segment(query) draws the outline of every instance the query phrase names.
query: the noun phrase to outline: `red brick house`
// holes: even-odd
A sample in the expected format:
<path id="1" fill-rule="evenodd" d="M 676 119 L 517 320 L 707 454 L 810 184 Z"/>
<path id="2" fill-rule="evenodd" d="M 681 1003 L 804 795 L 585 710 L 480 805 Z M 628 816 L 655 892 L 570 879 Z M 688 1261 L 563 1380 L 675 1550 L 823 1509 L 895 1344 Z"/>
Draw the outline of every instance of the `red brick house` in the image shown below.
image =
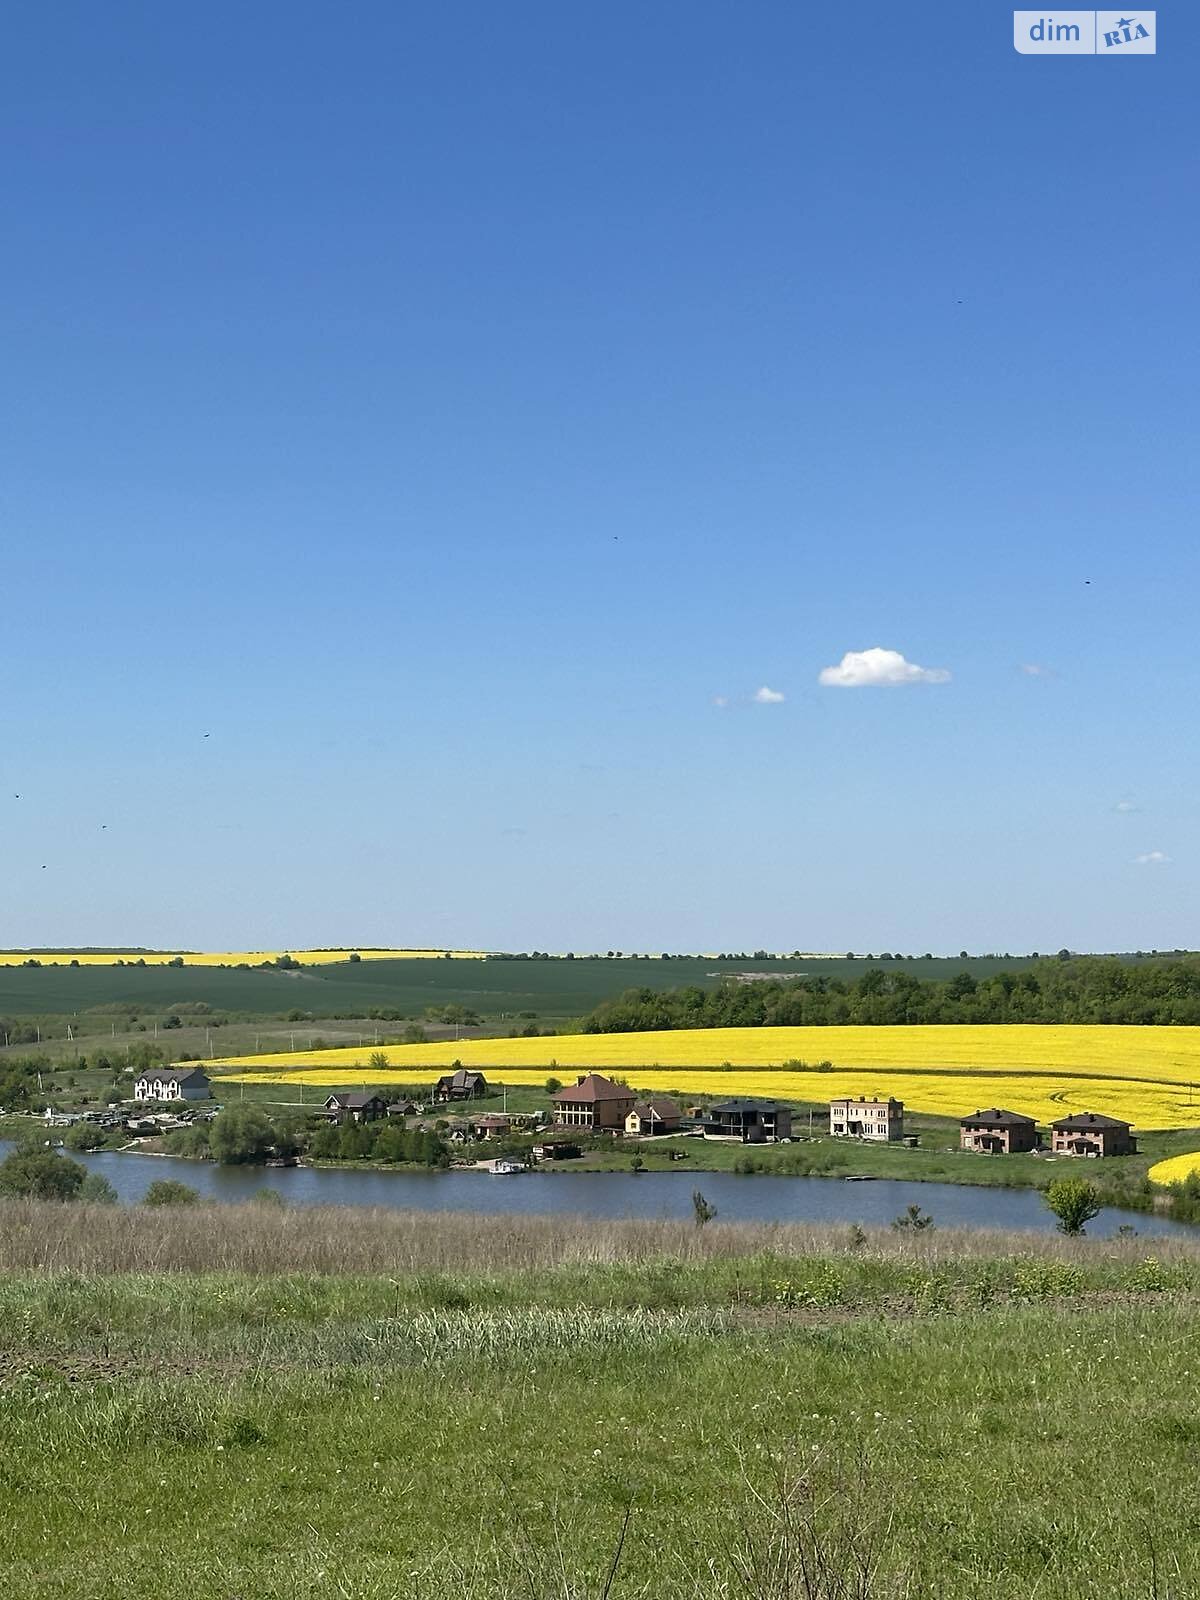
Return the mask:
<path id="1" fill-rule="evenodd" d="M 636 1100 L 630 1089 L 596 1073 L 590 1073 L 579 1078 L 575 1085 L 561 1089 L 553 1095 L 555 1124 L 561 1126 L 583 1127 L 597 1131 L 623 1132 L 626 1118 L 633 1109 Z"/>
<path id="2" fill-rule="evenodd" d="M 1101 1114 L 1088 1112 L 1074 1114 L 1051 1123 L 1052 1152 L 1057 1155 L 1100 1157 L 1134 1154 L 1138 1150 L 1129 1123 Z"/>
<path id="3" fill-rule="evenodd" d="M 996 1154 L 1028 1153 L 1038 1149 L 1037 1124 L 1033 1118 L 997 1107 L 976 1112 L 960 1119 L 960 1146 L 963 1150 Z"/>

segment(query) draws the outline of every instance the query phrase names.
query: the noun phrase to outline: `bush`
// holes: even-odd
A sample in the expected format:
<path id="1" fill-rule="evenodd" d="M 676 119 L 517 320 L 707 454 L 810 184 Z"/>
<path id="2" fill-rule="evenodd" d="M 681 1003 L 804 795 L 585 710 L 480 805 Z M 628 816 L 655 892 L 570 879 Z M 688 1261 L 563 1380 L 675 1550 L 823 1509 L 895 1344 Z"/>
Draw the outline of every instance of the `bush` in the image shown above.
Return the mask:
<path id="1" fill-rule="evenodd" d="M 0 1165 L 0 1195 L 63 1201 L 75 1199 L 87 1175 L 84 1166 L 46 1150 L 18 1149 Z"/>
<path id="2" fill-rule="evenodd" d="M 182 1183 L 174 1180 L 155 1180 L 148 1187 L 142 1203 L 148 1206 L 188 1206 L 196 1204 L 200 1197 L 197 1191 Z"/>
<path id="3" fill-rule="evenodd" d="M 1063 1178 L 1051 1183 L 1045 1193 L 1044 1200 L 1047 1207 L 1057 1218 L 1059 1231 L 1069 1235 L 1080 1235 L 1084 1233 L 1086 1223 L 1098 1215 L 1100 1208 L 1098 1192 L 1093 1184 L 1082 1178 Z"/>
<path id="4" fill-rule="evenodd" d="M 75 1151 L 85 1151 L 97 1149 L 105 1143 L 105 1135 L 102 1129 L 93 1124 L 79 1122 L 72 1125 L 67 1131 L 64 1137 L 65 1148 Z"/>
<path id="5" fill-rule="evenodd" d="M 112 1184 L 100 1174 L 95 1172 L 88 1172 L 78 1190 L 77 1198 L 83 1203 L 110 1205 L 117 1203 L 118 1195 Z"/>

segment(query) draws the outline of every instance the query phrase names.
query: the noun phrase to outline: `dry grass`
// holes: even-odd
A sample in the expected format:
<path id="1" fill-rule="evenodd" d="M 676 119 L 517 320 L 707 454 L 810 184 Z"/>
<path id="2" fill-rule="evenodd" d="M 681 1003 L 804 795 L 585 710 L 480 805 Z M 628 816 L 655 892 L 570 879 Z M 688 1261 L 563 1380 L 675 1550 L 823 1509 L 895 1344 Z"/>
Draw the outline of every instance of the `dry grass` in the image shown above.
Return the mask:
<path id="1" fill-rule="evenodd" d="M 593 1220 L 569 1217 L 503 1216 L 337 1207 L 280 1209 L 251 1204 L 178 1208 L 98 1207 L 9 1200 L 0 1202 L 0 1271 L 40 1271 L 90 1274 L 191 1272 L 343 1274 L 533 1271 L 566 1267 L 617 1266 L 668 1261 L 694 1265 L 753 1256 L 859 1256 L 935 1267 L 949 1261 L 985 1261 L 1001 1257 L 1133 1263 L 1146 1257 L 1147 1239 L 1074 1241 L 1054 1235 L 1023 1232 L 938 1230 L 910 1236 L 874 1229 L 856 1246 L 846 1228 L 786 1223 L 694 1225 L 670 1220 Z M 1164 1262 L 1200 1262 L 1200 1237 L 1154 1240 L 1154 1256 Z"/>

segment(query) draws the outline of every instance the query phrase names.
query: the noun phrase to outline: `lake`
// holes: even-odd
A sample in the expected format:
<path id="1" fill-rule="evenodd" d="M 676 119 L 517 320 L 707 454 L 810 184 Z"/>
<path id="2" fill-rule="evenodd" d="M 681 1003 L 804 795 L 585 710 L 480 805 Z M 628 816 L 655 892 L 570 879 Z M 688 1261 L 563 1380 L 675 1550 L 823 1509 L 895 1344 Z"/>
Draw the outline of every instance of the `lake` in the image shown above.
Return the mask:
<path id="1" fill-rule="evenodd" d="M 932 1215 L 939 1226 L 1053 1231 L 1055 1223 L 1036 1191 L 880 1180 L 850 1182 L 840 1179 L 709 1173 L 573 1173 L 560 1170 L 499 1177 L 482 1172 L 453 1171 L 428 1172 L 299 1168 L 226 1167 L 162 1156 L 99 1152 L 72 1156 L 108 1179 L 123 1202 L 139 1202 L 152 1180 L 168 1178 L 185 1183 L 210 1200 L 239 1203 L 268 1187 L 291 1205 L 377 1206 L 438 1212 L 570 1214 L 596 1218 L 691 1218 L 693 1189 L 700 1187 L 725 1221 L 793 1221 L 886 1226 L 913 1202 Z M 1091 1236 L 1111 1236 L 1123 1222 L 1142 1234 L 1195 1236 L 1194 1228 L 1153 1215 L 1108 1209 L 1088 1226 Z M 0 1143 L 0 1157 L 13 1147 Z"/>

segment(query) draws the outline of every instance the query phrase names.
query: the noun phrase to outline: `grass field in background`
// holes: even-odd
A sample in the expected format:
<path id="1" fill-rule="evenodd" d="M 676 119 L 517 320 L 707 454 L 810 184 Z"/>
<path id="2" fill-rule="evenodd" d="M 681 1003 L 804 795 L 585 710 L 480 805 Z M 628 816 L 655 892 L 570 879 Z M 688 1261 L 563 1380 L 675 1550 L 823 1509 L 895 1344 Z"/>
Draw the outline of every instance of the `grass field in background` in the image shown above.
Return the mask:
<path id="1" fill-rule="evenodd" d="M 7 1513 L 0 1590 L 23 1599 L 280 1600 L 492 1600 L 496 1594 L 599 1600 L 835 1600 L 1186 1600 L 1200 1557 L 1193 1463 L 1200 1434 L 1194 1332 L 1200 1264 L 1191 1245 L 1097 1244 L 1011 1236 L 870 1236 L 856 1248 L 830 1230 L 506 1220 L 275 1212 L 252 1207 L 154 1214 L 135 1207 L 68 1220 L 68 1208 L 10 1207 L 0 1230 L 0 1344 L 3 1373 L 0 1467 Z M 800 1570 L 831 1580 L 806 1592 Z"/>
<path id="2" fill-rule="evenodd" d="M 1080 1109 L 1116 1115 L 1144 1129 L 1195 1126 L 1200 1119 L 1200 1027 L 949 1025 L 723 1029 L 465 1041 L 386 1048 L 390 1074 L 371 1069 L 372 1081 L 418 1082 L 456 1059 L 514 1084 L 535 1084 L 551 1071 L 568 1081 L 573 1070 L 613 1070 L 625 1076 L 635 1088 L 687 1094 L 744 1095 L 818 1103 L 840 1095 L 894 1095 L 916 1110 L 951 1116 L 997 1104 L 1047 1121 Z M 300 1062 L 290 1053 L 222 1060 L 217 1068 L 260 1081 L 296 1081 L 302 1076 L 333 1085 L 359 1082 L 367 1056 L 360 1048 L 323 1051 Z M 780 1071 L 780 1064 L 791 1059 L 834 1062 L 833 1070 Z"/>
<path id="3" fill-rule="evenodd" d="M 276 960 L 286 954 L 305 965 L 321 965 L 347 962 L 352 951 L 363 961 L 438 958 L 448 954 L 460 959 L 479 958 L 485 953 L 473 951 L 408 950 L 345 947 L 335 950 L 284 950 L 237 952 L 60 950 L 56 949 L 38 950 L 0 951 L 0 966 L 22 966 L 33 957 L 44 966 L 94 966 L 113 967 L 117 961 L 141 963 L 150 966 L 169 965 L 173 960 L 182 959 L 186 965 L 200 967 L 254 965 Z"/>
<path id="4" fill-rule="evenodd" d="M 160 965 L 118 967 L 83 961 L 79 968 L 52 964 L 50 955 L 38 955 L 42 968 L 22 967 L 23 953 L 11 958 L 17 965 L 0 964 L 0 1015 L 69 1016 L 97 1007 L 120 1005 L 162 1011 L 176 1005 L 202 1002 L 215 1009 L 246 1015 L 277 1015 L 296 1008 L 315 1017 L 359 1015 L 372 1008 L 398 1009 L 416 1016 L 427 1006 L 459 1003 L 490 1019 L 514 1019 L 523 1011 L 535 1012 L 541 1019 L 561 1021 L 586 1014 L 601 1002 L 637 985 L 659 990 L 690 984 L 713 989 L 729 974 L 751 970 L 783 975 L 816 970 L 824 977 L 856 978 L 876 963 L 838 958 L 819 961 L 720 961 L 712 959 L 483 960 L 461 951 L 452 959 L 364 952 L 358 964 L 327 951 L 318 964 L 287 971 L 208 966 L 186 955 L 183 969 Z M 1025 959 L 951 958 L 887 964 L 926 978 L 945 979 L 966 968 L 979 978 L 1000 969 L 1028 965 Z"/>

